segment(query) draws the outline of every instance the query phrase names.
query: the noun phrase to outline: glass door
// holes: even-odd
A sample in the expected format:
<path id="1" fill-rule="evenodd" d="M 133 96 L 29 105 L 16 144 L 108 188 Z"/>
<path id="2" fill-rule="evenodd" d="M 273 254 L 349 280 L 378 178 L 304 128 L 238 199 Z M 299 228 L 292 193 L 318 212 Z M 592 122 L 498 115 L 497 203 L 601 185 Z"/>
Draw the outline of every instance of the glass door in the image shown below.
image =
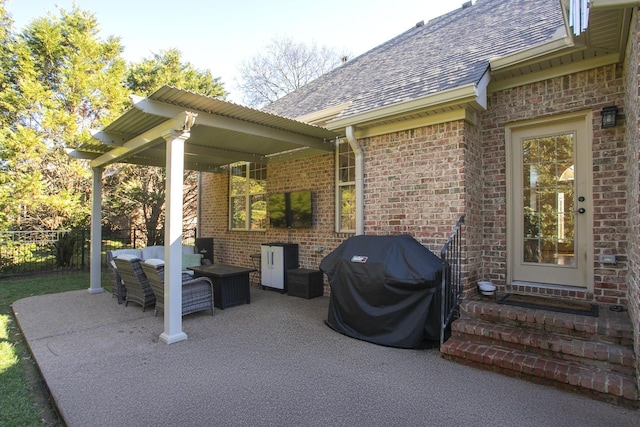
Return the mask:
<path id="1" fill-rule="evenodd" d="M 513 226 L 511 233 L 512 279 L 518 281 L 556 284 L 587 287 L 589 266 L 587 255 L 592 230 L 588 227 L 590 217 L 591 195 L 589 183 L 591 166 L 588 151 L 584 120 L 512 130 L 511 143 L 512 181 L 510 222 Z"/>

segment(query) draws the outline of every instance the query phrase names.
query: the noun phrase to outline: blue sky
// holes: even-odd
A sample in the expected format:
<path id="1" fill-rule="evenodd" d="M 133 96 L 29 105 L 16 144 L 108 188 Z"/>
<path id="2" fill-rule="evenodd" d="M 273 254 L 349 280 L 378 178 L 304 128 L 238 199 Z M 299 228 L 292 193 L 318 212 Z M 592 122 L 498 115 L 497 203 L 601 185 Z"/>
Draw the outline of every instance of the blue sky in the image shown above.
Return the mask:
<path id="1" fill-rule="evenodd" d="M 239 95 L 235 89 L 236 70 L 243 60 L 249 59 L 274 38 L 288 37 L 300 42 L 327 46 L 359 55 L 414 26 L 418 21 L 434 18 L 461 6 L 464 0 L 325 0 L 321 2 L 294 0 L 226 0 L 222 1 L 200 0 L 177 1 L 157 0 L 75 0 L 81 9 L 93 12 L 101 26 L 101 37 L 119 36 L 125 48 L 124 57 L 130 61 L 138 61 L 162 50 L 177 48 L 182 52 L 183 59 L 199 69 L 209 69 L 215 77 L 220 77 L 227 90 L 231 92 L 230 100 L 239 102 Z M 6 8 L 14 21 L 15 30 L 20 30 L 32 20 L 51 12 L 58 17 L 58 7 L 70 11 L 74 0 L 7 0 Z"/>

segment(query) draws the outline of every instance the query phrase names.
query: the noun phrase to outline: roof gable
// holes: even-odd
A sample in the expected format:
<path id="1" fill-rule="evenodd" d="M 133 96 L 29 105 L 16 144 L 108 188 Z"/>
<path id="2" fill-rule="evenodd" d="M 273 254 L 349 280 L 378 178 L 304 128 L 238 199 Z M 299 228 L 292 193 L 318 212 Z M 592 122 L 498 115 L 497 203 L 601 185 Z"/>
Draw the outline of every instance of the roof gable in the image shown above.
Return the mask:
<path id="1" fill-rule="evenodd" d="M 563 17 L 559 0 L 479 0 L 475 5 L 456 10 L 421 25 L 416 26 L 269 105 L 265 110 L 289 117 L 298 117 L 320 111 L 336 105 L 350 103 L 336 118 L 341 118 L 416 99 L 471 84 L 477 84 L 488 69 L 490 60 L 529 48 L 565 35 Z"/>

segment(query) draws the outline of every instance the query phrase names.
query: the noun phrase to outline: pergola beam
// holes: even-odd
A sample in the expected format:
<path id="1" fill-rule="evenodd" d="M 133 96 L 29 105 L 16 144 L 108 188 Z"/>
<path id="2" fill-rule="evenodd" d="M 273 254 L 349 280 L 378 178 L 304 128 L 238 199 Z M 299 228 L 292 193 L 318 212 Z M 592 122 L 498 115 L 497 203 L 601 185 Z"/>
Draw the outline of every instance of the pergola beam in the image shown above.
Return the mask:
<path id="1" fill-rule="evenodd" d="M 160 138 L 174 130 L 182 130 L 190 113 L 181 109 L 180 112 L 176 114 L 168 120 L 117 147 L 91 161 L 90 165 L 92 168 L 101 167 L 116 162 L 120 162 L 124 159 L 163 142 Z"/>
<path id="2" fill-rule="evenodd" d="M 119 146 L 126 142 L 134 137 L 134 135 L 130 135 L 120 134 L 111 133 L 100 130 L 92 131 L 92 137 L 97 140 L 106 145 L 110 145 Z"/>
<path id="3" fill-rule="evenodd" d="M 325 141 L 321 139 L 308 136 L 266 126 L 242 120 L 235 119 L 198 110 L 198 125 L 227 130 L 257 137 L 271 139 L 286 142 L 300 146 L 318 149 L 326 151 L 333 151 L 334 147 L 331 141 Z M 170 118 L 175 117 L 179 112 L 184 111 L 182 107 L 177 106 L 145 98 L 132 95 L 131 97 L 134 107 L 146 113 L 158 116 Z"/>

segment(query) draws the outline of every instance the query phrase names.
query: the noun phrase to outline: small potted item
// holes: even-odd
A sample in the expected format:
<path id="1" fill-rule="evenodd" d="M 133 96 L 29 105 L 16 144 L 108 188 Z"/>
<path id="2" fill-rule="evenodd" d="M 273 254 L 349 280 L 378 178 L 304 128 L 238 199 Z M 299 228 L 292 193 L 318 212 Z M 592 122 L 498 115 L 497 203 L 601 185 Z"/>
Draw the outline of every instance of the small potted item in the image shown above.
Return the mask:
<path id="1" fill-rule="evenodd" d="M 479 281 L 477 285 L 481 294 L 487 296 L 493 296 L 495 293 L 496 287 L 492 282 L 488 281 Z"/>

